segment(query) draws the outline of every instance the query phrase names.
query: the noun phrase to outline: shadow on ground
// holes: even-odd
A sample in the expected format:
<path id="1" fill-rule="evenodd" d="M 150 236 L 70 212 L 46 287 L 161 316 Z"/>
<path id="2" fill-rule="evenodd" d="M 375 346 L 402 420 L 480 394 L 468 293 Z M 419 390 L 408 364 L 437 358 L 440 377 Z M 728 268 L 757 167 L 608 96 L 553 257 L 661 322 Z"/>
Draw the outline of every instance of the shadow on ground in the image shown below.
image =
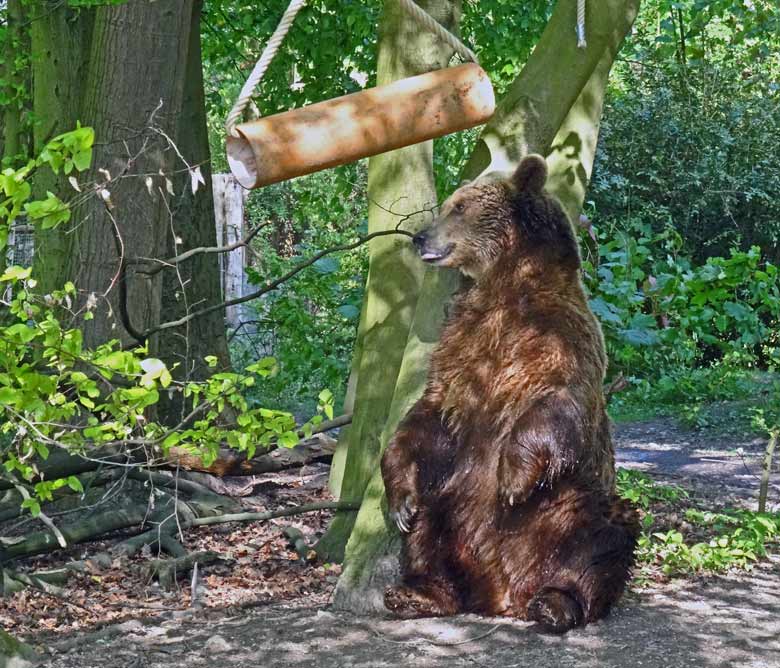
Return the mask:
<path id="1" fill-rule="evenodd" d="M 614 668 L 672 668 L 709 667 L 776 668 L 780 663 L 780 560 L 765 564 L 754 573 L 713 578 L 630 595 L 608 619 L 562 637 L 539 636 L 527 624 L 501 619 L 483 619 L 475 616 L 407 621 L 365 619 L 311 608 L 272 606 L 245 611 L 237 616 L 220 619 L 200 616 L 196 611 L 184 618 L 121 624 L 88 637 L 57 641 L 52 658 L 45 665 L 52 668 L 155 668 L 210 666 L 236 666 L 346 668 L 453 667 Z"/>
<path id="2" fill-rule="evenodd" d="M 759 564 L 753 572 L 675 582 L 652 589 L 629 593 L 608 619 L 562 637 L 539 636 L 523 623 L 502 619 L 485 619 L 474 616 L 408 621 L 360 618 L 311 607 L 272 606 L 243 610 L 231 616 L 224 610 L 190 611 L 155 620 L 131 621 L 93 633 L 49 640 L 46 668 L 159 668 L 232 667 L 403 668 L 449 668 L 472 667 L 497 668 L 636 668 L 780 668 L 780 556 Z M 670 421 L 624 425 L 617 433 L 619 464 L 646 470 L 654 475 L 682 479 L 720 494 L 729 488 L 737 499 L 752 505 L 756 484 L 750 469 L 759 470 L 760 441 L 734 443 L 680 430 Z M 776 507 L 779 494 L 776 485 L 769 496 Z M 734 452 L 737 446 L 745 449 L 745 461 Z"/>

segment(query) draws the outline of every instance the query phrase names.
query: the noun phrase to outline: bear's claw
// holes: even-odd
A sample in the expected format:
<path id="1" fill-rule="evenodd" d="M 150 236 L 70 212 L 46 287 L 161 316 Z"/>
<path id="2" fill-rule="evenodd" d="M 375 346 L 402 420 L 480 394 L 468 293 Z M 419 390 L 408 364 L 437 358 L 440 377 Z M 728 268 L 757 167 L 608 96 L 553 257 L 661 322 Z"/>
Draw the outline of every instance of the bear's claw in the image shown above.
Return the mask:
<path id="1" fill-rule="evenodd" d="M 392 511 L 389 513 L 391 518 L 402 533 L 409 533 L 411 529 L 414 517 L 417 511 L 416 507 L 412 505 L 412 499 L 408 495 L 404 500 L 400 508 L 396 511 Z"/>

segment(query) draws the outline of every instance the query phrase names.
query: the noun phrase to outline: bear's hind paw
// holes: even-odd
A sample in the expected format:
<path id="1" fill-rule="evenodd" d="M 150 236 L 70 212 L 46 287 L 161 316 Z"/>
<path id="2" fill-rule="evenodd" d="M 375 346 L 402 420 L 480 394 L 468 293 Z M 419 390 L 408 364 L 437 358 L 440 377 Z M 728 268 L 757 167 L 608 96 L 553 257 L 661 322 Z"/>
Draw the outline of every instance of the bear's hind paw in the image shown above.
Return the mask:
<path id="1" fill-rule="evenodd" d="M 583 611 L 581 606 L 572 596 L 565 592 L 557 589 L 548 588 L 542 590 L 536 594 L 529 604 L 527 610 L 527 620 L 537 622 L 542 632 L 557 634 L 562 634 L 583 623 Z"/>

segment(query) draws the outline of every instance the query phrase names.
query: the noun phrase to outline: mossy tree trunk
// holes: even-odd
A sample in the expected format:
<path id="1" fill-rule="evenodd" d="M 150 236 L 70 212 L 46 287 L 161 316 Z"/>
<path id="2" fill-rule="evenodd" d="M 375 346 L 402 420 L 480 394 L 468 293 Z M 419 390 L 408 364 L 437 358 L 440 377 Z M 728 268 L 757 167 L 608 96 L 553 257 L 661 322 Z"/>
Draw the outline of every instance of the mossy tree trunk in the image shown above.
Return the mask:
<path id="1" fill-rule="evenodd" d="M 95 128 L 96 139 L 92 169 L 78 179 L 98 183 L 107 197 L 87 196 L 73 211 L 73 224 L 38 234 L 36 271 L 43 291 L 50 291 L 70 280 L 79 288 L 81 301 L 94 301 L 94 319 L 80 323 L 86 346 L 94 346 L 116 337 L 126 344 L 138 343 L 137 335 L 157 326 L 163 316 L 174 320 L 192 310 L 206 307 L 221 301 L 218 256 L 204 253 L 173 269 L 167 269 L 151 277 L 143 271 L 159 265 L 133 263 L 137 258 L 165 259 L 191 248 L 216 246 L 202 72 L 199 23 L 202 0 L 134 1 L 72 12 L 66 5 L 43 11 L 33 25 L 34 76 L 37 150 L 56 134 L 74 128 L 77 121 Z M 208 372 L 202 357 L 212 353 L 228 363 L 223 313 L 218 310 L 183 327 L 150 337 L 151 352 L 176 368 L 180 378 L 201 378 Z M 42 193 L 48 189 L 69 200 L 75 193 L 67 181 L 43 174 L 36 186 Z M 177 422 L 181 401 L 161 403 L 162 418 Z M 187 165 L 199 169 L 203 179 L 196 193 L 192 193 Z M 125 262 L 124 280 L 119 267 Z"/>
<path id="2" fill-rule="evenodd" d="M 6 19 L 6 37 L 0 58 L 0 78 L 4 83 L 0 91 L 0 99 L 8 98 L 0 116 L 0 158 L 26 157 L 29 152 L 29 125 L 25 123 L 25 115 L 29 110 L 29 68 L 18 62 L 29 54 L 30 46 L 29 20 L 25 15 L 25 7 L 22 0 L 7 0 L 5 13 Z"/>
<path id="3" fill-rule="evenodd" d="M 639 0 L 608 0 L 598 4 L 588 3 L 588 48 L 578 51 L 573 35 L 576 13 L 576 0 L 560 0 L 537 46 L 520 75 L 501 102 L 493 119 L 487 124 L 464 170 L 464 178 L 473 178 L 486 171 L 512 169 L 525 153 L 535 152 L 552 155 L 553 180 L 551 186 L 563 200 L 571 214 L 578 213 L 592 164 L 607 76 L 612 63 L 638 12 Z M 344 570 L 335 592 L 334 606 L 362 613 L 383 610 L 382 591 L 397 573 L 397 535 L 386 521 L 383 482 L 375 465 L 346 547 Z M 459 281 L 450 273 L 431 269 L 426 272 L 416 307 L 380 440 L 381 451 L 410 405 L 423 393 L 429 355 L 436 343 L 447 303 Z M 355 409 L 360 410 L 360 395 Z"/>
<path id="4" fill-rule="evenodd" d="M 340 487 L 342 499 L 360 499 L 378 463 L 382 430 L 387 422 L 389 410 L 423 278 L 424 269 L 406 239 L 389 236 L 373 240 L 369 249 L 369 272 L 358 334 L 358 355 L 353 365 L 355 385 L 353 422 L 341 440 L 340 448 L 347 451 Z M 433 145 L 431 141 L 370 158 L 368 172 L 369 232 L 392 229 L 402 224 L 404 229 L 413 231 L 424 225 L 437 201 L 433 172 Z M 384 83 L 445 67 L 452 56 L 452 49 L 414 22 L 401 8 L 396 0 L 387 0 L 381 17 L 378 49 L 377 84 Z M 330 560 L 341 560 L 345 544 L 351 533 L 355 518 L 355 512 L 339 513 L 318 546 L 321 555 Z M 460 0 L 427 0 L 418 4 L 445 26 L 452 28 L 457 25 L 460 13 Z"/>
<path id="5" fill-rule="evenodd" d="M 94 14 L 92 9 L 72 9 L 65 3 L 54 7 L 42 0 L 35 0 L 29 4 L 29 12 L 37 18 L 30 24 L 32 87 L 32 107 L 35 119 L 33 127 L 33 152 L 37 156 L 48 141 L 57 135 L 75 128 L 77 121 L 81 120 L 80 103 L 87 71 Z M 64 270 L 69 264 L 69 242 L 66 229 L 61 226 L 53 229 L 37 231 L 35 240 L 36 250 L 34 268 L 41 292 L 46 293 L 62 287 L 67 278 Z M 34 186 L 37 195 L 44 196 L 47 191 L 54 192 L 67 201 L 75 194 L 64 175 L 55 175 L 49 170 L 41 170 L 36 176 Z"/>
<path id="6" fill-rule="evenodd" d="M 28 668 L 38 663 L 40 659 L 30 647 L 19 641 L 2 629 L 0 629 L 0 668 Z"/>

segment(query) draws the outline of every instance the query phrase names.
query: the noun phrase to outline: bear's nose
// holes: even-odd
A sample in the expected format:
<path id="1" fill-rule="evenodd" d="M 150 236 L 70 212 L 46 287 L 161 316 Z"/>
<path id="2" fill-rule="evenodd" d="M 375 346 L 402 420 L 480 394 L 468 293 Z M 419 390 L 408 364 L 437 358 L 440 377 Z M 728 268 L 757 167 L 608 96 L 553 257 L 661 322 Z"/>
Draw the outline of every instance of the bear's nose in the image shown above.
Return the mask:
<path id="1" fill-rule="evenodd" d="M 415 247 L 419 250 L 423 248 L 427 239 L 427 235 L 425 231 L 421 231 L 414 235 L 412 241 Z"/>

